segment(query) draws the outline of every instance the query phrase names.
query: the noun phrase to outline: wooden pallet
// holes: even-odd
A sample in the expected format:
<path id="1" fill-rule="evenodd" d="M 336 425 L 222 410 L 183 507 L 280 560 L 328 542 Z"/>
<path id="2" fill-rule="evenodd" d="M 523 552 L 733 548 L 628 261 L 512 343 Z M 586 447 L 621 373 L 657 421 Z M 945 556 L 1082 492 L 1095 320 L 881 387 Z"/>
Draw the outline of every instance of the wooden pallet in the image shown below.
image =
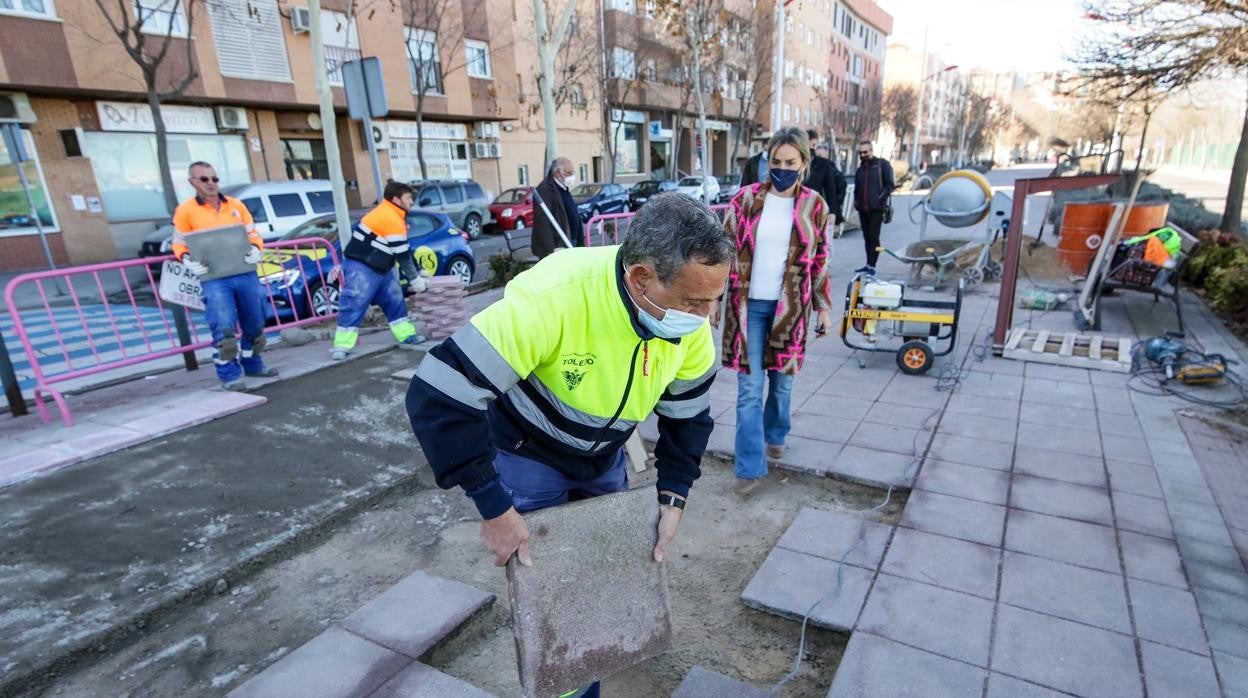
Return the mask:
<path id="1" fill-rule="evenodd" d="M 1130 373 L 1132 361 L 1132 340 L 1125 337 L 1112 337 L 1096 334 L 1064 333 L 1013 327 L 1008 335 L 1002 356 L 1006 358 L 1058 365 L 1126 373 Z"/>

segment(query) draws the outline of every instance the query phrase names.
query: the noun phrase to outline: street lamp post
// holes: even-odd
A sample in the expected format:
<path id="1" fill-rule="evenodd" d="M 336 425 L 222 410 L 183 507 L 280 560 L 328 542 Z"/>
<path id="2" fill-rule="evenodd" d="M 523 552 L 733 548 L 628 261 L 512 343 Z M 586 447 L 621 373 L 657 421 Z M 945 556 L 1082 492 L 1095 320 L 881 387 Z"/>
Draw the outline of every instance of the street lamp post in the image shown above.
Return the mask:
<path id="1" fill-rule="evenodd" d="M 958 65 L 950 65 L 925 76 L 919 81 L 915 131 L 911 154 L 911 171 L 917 171 L 920 163 L 919 157 L 920 151 L 920 131 L 923 120 L 923 98 L 926 81 L 943 73 L 957 69 Z M 924 70 L 926 70 L 926 41 L 925 39 Z"/>

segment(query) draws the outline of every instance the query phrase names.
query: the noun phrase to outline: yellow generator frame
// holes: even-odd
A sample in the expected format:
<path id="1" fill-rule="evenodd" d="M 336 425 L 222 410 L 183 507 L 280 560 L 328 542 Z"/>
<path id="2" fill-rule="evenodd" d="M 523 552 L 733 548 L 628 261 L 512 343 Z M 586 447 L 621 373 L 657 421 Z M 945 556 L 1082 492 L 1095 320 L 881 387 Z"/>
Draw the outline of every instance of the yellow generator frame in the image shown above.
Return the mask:
<path id="1" fill-rule="evenodd" d="M 883 309 L 866 306 L 861 301 L 861 287 L 865 279 L 860 274 L 851 279 L 846 291 L 845 308 L 840 327 L 840 335 L 846 346 L 856 350 L 895 353 L 899 369 L 906 374 L 922 374 L 930 369 L 935 357 L 950 354 L 956 346 L 958 324 L 962 302 L 963 286 L 959 280 L 954 300 L 908 299 L 903 296 L 900 307 L 896 309 Z M 903 327 L 903 332 L 892 332 L 891 336 L 898 337 L 903 341 L 898 347 L 855 344 L 851 339 L 851 328 L 855 333 L 870 337 L 876 336 L 881 322 L 897 323 L 893 327 Z"/>

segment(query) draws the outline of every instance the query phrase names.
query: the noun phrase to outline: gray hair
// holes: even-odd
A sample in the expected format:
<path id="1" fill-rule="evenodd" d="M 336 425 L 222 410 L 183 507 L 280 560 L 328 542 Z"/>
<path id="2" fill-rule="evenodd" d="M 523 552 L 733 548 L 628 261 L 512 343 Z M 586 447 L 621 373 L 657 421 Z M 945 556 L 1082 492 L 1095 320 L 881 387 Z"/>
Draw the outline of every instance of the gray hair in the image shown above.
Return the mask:
<path id="1" fill-rule="evenodd" d="M 215 169 L 211 164 L 205 161 L 195 161 L 189 165 L 187 170 L 188 176 L 192 176 L 191 174 L 195 168 L 200 167 L 211 169 Z"/>
<path id="2" fill-rule="evenodd" d="M 565 156 L 559 156 L 552 160 L 548 168 L 546 173 L 548 176 L 554 173 L 555 169 L 566 169 L 571 170 L 573 166 L 571 159 Z"/>
<path id="3" fill-rule="evenodd" d="M 627 236 L 621 247 L 620 257 L 625 267 L 641 263 L 648 263 L 654 266 L 660 282 L 669 283 L 691 262 L 714 266 L 726 263 L 737 255 L 735 241 L 728 235 L 718 217 L 707 205 L 676 191 L 656 195 L 638 212 L 629 227 Z"/>

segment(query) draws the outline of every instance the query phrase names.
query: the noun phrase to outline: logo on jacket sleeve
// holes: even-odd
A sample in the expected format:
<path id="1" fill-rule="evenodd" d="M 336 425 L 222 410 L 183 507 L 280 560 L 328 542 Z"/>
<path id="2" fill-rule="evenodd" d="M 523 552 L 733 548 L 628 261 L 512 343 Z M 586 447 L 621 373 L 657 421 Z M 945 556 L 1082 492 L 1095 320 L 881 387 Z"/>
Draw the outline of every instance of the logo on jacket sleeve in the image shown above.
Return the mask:
<path id="1" fill-rule="evenodd" d="M 575 390 L 582 382 L 584 378 L 595 363 L 597 355 L 589 354 L 573 354 L 565 354 L 560 357 L 561 367 L 561 374 L 569 391 Z"/>

